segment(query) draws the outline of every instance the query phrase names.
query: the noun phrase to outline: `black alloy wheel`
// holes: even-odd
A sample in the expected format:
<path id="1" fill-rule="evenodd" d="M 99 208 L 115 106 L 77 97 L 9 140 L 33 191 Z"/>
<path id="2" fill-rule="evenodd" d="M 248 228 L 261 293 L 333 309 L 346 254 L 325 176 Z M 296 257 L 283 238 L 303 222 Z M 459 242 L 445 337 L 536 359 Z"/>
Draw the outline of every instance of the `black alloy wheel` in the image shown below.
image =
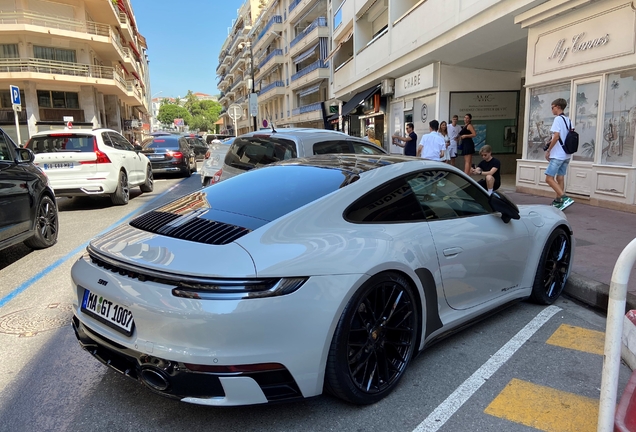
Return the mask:
<path id="1" fill-rule="evenodd" d="M 564 290 L 569 272 L 571 257 L 571 238 L 562 228 L 558 228 L 551 233 L 545 246 L 539 262 L 530 299 L 535 303 L 548 305 L 554 303 Z"/>
<path id="2" fill-rule="evenodd" d="M 25 245 L 33 249 L 41 249 L 49 247 L 56 243 L 58 235 L 58 215 L 55 202 L 49 196 L 43 196 L 38 206 L 35 222 L 34 231 L 34 236 L 24 241 Z"/>
<path id="3" fill-rule="evenodd" d="M 154 179 L 152 170 L 150 166 L 147 166 L 146 180 L 140 187 L 141 192 L 145 193 L 149 193 L 153 191 L 154 187 Z"/>
<path id="4" fill-rule="evenodd" d="M 377 402 L 393 390 L 403 375 L 417 348 L 418 309 L 416 305 L 416 297 L 409 282 L 399 274 L 386 273 L 375 276 L 365 283 L 349 302 L 343 313 L 335 332 L 328 359 L 325 382 L 326 390 L 343 399 L 358 404 L 368 404 Z"/>
<path id="5" fill-rule="evenodd" d="M 124 171 L 120 171 L 118 185 L 116 190 L 111 196 L 111 200 L 113 204 L 118 205 L 124 205 L 128 203 L 129 199 L 129 193 L 130 193 L 128 181 L 126 173 Z"/>

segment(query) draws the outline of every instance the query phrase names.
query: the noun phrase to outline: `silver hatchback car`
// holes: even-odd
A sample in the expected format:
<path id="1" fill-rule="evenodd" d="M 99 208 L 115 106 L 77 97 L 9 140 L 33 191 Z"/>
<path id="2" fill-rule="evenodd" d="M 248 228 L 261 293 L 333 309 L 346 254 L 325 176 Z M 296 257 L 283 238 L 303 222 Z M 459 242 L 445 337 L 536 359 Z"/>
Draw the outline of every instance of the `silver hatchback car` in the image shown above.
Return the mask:
<path id="1" fill-rule="evenodd" d="M 228 150 L 220 175 L 214 176 L 219 181 L 224 180 L 249 170 L 280 161 L 295 158 L 307 157 L 312 155 L 342 153 L 351 154 L 382 155 L 387 153 L 384 149 L 364 139 L 350 136 L 341 132 L 323 129 L 303 128 L 285 128 L 276 130 L 264 130 L 248 133 L 237 137 Z"/>

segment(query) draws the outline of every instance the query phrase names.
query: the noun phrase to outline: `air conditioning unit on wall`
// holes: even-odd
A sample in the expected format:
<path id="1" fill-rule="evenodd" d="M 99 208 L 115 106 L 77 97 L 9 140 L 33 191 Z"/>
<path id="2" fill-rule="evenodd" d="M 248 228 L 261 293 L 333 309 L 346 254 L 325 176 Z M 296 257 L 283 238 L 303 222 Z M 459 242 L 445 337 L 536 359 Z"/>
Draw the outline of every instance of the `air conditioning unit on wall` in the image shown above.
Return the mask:
<path id="1" fill-rule="evenodd" d="M 388 78 L 381 81 L 381 95 L 383 96 L 390 95 L 394 94 L 394 86 L 395 80 L 391 78 Z"/>

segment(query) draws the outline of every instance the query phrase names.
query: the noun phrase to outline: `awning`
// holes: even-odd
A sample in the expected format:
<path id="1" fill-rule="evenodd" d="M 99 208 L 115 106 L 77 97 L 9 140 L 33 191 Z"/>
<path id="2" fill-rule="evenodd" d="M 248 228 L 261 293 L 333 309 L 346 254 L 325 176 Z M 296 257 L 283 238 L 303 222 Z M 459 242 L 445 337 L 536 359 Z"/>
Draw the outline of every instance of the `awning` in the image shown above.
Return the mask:
<path id="1" fill-rule="evenodd" d="M 136 55 L 138 59 L 141 59 L 140 53 L 135 45 L 132 41 L 129 41 L 129 45 L 133 51 Z"/>
<path id="2" fill-rule="evenodd" d="M 379 84 L 357 94 L 353 97 L 343 106 L 342 111 L 342 115 L 344 116 L 348 115 L 356 109 L 360 105 L 380 90 L 381 85 Z M 340 116 L 338 114 L 334 114 L 327 119 L 329 120 L 336 119 Z"/>
<path id="3" fill-rule="evenodd" d="M 123 70 L 126 74 L 127 76 L 129 73 L 122 62 L 120 60 L 119 63 Z"/>
<path id="4" fill-rule="evenodd" d="M 299 90 L 298 93 L 299 97 L 304 97 L 311 94 L 319 91 L 321 84 L 322 83 L 318 83 L 318 84 Z"/>
<path id="5" fill-rule="evenodd" d="M 308 58 L 312 55 L 319 44 L 317 43 L 311 47 L 307 50 L 302 53 L 292 60 L 296 64 L 297 64 Z"/>
<path id="6" fill-rule="evenodd" d="M 348 32 L 344 38 L 342 38 L 336 47 L 325 59 L 325 61 L 330 61 L 333 56 L 334 56 L 344 43 L 346 43 L 353 35 L 353 28 L 348 31 Z"/>
<path id="7" fill-rule="evenodd" d="M 145 37 L 144 37 L 139 33 L 137 34 L 138 42 L 142 48 L 147 49 L 147 42 Z"/>

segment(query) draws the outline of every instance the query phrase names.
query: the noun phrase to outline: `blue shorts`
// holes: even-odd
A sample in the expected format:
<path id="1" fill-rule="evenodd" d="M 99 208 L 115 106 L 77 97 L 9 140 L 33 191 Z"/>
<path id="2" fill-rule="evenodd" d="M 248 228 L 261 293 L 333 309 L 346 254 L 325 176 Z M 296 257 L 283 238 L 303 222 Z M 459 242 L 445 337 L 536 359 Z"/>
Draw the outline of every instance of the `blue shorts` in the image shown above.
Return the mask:
<path id="1" fill-rule="evenodd" d="M 563 160 L 551 158 L 545 173 L 546 176 L 556 177 L 557 176 L 565 176 L 566 172 L 569 165 L 570 159 Z"/>

